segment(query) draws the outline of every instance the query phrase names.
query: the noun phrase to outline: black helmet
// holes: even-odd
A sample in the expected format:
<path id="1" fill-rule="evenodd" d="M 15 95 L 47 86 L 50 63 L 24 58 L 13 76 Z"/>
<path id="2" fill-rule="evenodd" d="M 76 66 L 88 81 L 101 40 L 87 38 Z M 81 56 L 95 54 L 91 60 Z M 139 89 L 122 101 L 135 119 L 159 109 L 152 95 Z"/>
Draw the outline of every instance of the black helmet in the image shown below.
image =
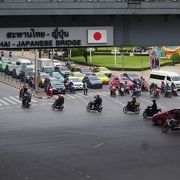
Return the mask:
<path id="1" fill-rule="evenodd" d="M 153 99 L 153 103 L 157 102 L 155 101 L 157 100 Z"/>

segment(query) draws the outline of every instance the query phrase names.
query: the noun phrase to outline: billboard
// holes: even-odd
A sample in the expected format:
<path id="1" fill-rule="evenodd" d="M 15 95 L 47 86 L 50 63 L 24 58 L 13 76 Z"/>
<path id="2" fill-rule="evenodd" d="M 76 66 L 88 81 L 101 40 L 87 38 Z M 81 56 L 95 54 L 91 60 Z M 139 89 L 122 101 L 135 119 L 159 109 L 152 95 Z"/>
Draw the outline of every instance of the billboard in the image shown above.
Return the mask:
<path id="1" fill-rule="evenodd" d="M 113 27 L 108 26 L 106 27 L 102 26 L 104 27 L 46 27 L 18 28 L 1 28 L 0 31 L 0 49 L 20 48 L 22 49 L 29 48 L 33 49 L 34 48 L 43 48 L 64 47 L 81 47 L 86 46 L 84 47 L 93 46 L 113 46 L 114 42 L 113 41 Z"/>

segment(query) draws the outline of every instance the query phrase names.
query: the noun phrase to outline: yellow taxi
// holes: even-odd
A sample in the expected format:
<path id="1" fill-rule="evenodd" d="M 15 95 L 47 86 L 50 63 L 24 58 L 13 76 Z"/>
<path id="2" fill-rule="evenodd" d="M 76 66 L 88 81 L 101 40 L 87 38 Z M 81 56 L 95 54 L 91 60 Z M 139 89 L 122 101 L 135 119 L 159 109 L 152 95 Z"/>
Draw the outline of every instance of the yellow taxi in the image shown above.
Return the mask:
<path id="1" fill-rule="evenodd" d="M 104 84 L 108 84 L 110 80 L 105 74 L 101 73 L 93 73 L 93 75 L 94 75 Z"/>
<path id="2" fill-rule="evenodd" d="M 108 69 L 105 67 L 97 67 L 99 68 L 99 72 L 104 74 L 108 77 L 111 77 L 112 76 L 112 72 Z"/>
<path id="3" fill-rule="evenodd" d="M 70 73 L 72 74 L 68 76 L 71 78 L 74 78 L 72 77 L 77 78 L 78 78 L 82 81 L 85 76 L 85 75 L 79 72 L 72 72 L 74 73 Z"/>

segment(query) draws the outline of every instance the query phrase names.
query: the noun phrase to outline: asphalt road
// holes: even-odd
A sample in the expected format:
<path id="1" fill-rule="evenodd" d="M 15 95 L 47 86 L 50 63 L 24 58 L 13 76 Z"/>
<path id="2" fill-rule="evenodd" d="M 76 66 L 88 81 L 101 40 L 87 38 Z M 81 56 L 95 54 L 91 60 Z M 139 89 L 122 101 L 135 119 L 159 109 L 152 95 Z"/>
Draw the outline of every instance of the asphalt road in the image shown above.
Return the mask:
<path id="1" fill-rule="evenodd" d="M 65 108 L 62 112 L 50 110 L 53 99 L 33 99 L 32 106 L 28 109 L 21 108 L 20 102 L 13 100 L 18 98 L 18 92 L 13 88 L 3 84 L 0 84 L 1 89 L 0 94 L 0 180 L 83 180 L 87 179 L 98 180 L 153 180 L 157 180 L 161 179 L 166 180 L 179 180 L 180 160 L 179 156 L 180 148 L 180 131 L 170 131 L 167 133 L 162 133 L 159 127 L 152 125 L 151 121 L 142 119 L 142 113 L 146 106 L 151 104 L 152 99 L 150 98 L 148 93 L 143 93 L 138 100 L 141 104 L 141 111 L 139 115 L 131 114 L 133 113 L 123 114 L 122 109 L 131 98 L 128 96 L 120 97 L 118 96 L 114 98 L 110 97 L 106 86 L 101 90 L 89 90 L 89 96 L 84 96 L 83 92 L 79 91 L 74 95 L 65 95 Z M 90 99 L 96 92 L 100 93 L 103 99 L 103 113 L 91 112 L 87 113 L 85 108 Z M 180 97 L 166 98 L 162 97 L 157 101 L 160 108 L 164 111 L 179 106 L 180 102 Z M 3 101 L 7 103 L 3 105 Z"/>

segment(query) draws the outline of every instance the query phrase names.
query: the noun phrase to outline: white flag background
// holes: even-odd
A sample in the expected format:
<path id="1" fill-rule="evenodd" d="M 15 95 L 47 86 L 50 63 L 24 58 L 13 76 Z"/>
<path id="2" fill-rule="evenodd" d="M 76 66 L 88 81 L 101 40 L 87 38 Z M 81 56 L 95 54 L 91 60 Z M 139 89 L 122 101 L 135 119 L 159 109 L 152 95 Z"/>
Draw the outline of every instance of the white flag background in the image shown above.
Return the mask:
<path id="1" fill-rule="evenodd" d="M 88 43 L 107 43 L 107 30 L 88 30 Z"/>

